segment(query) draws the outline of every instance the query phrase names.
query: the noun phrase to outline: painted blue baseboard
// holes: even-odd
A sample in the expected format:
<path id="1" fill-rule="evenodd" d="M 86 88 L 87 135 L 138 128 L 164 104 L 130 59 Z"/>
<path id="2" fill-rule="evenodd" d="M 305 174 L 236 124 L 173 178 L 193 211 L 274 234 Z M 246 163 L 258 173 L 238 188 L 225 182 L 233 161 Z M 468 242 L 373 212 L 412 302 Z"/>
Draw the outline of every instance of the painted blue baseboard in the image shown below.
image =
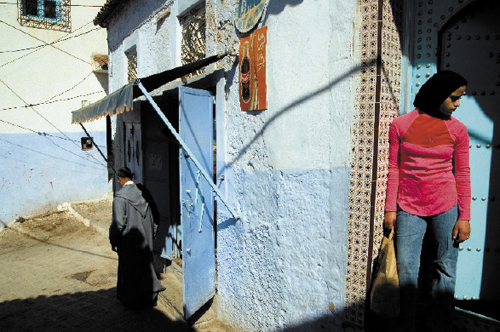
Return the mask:
<path id="1" fill-rule="evenodd" d="M 28 134 L 0 134 L 0 195 L 1 199 L 0 210 L 0 222 L 7 224 L 19 217 L 31 215 L 52 209 L 65 202 L 71 202 L 99 198 L 105 195 L 108 191 L 108 174 L 106 162 L 96 149 L 85 151 L 81 151 L 80 140 L 84 133 L 56 133 L 44 134 L 32 133 Z M 106 154 L 106 135 L 104 131 L 89 133 L 104 154 Z"/>

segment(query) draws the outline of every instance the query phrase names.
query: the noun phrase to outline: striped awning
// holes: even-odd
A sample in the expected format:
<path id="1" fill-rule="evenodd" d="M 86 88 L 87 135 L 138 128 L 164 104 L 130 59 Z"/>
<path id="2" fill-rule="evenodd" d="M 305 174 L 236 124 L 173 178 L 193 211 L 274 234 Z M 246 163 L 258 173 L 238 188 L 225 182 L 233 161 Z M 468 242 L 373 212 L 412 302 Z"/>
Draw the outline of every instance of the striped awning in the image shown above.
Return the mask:
<path id="1" fill-rule="evenodd" d="M 143 94 L 135 82 L 131 82 L 102 99 L 90 105 L 72 112 L 72 124 L 86 122 L 95 120 L 107 115 L 121 114 L 123 112 L 132 110 L 133 106 L 133 100 Z M 219 55 L 215 55 L 189 63 L 185 65 L 140 79 L 139 80 L 147 91 L 152 91 L 168 83 L 202 68 L 224 57 L 233 52 L 227 52 Z"/>
<path id="2" fill-rule="evenodd" d="M 72 124 L 77 123 L 81 123 L 95 120 L 107 115 L 120 114 L 126 111 L 132 110 L 133 106 L 133 90 L 134 84 L 131 82 L 104 98 L 88 106 L 72 112 Z"/>

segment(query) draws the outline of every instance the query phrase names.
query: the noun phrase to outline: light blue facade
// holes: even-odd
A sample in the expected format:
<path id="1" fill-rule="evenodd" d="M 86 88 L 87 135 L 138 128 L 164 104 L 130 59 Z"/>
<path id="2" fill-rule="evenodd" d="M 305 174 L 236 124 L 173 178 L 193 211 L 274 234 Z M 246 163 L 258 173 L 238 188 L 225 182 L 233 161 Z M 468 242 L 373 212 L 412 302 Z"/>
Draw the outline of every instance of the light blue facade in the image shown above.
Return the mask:
<path id="1" fill-rule="evenodd" d="M 21 217 L 25 218 L 53 210 L 63 203 L 101 198 L 109 192 L 108 171 L 105 161 L 96 150 L 82 151 L 80 141 L 86 134 L 78 124 L 71 124 L 71 112 L 107 96 L 107 48 L 104 30 L 96 28 L 90 23 L 105 0 L 87 0 L 85 6 L 69 6 L 70 1 L 40 1 L 31 2 L 21 1 L 2 5 L 0 12 L 2 42 L 0 50 L 0 228 Z M 85 125 L 107 158 L 106 121 L 102 119 Z M 28 10 L 26 5 L 35 5 Z"/>
<path id="2" fill-rule="evenodd" d="M 347 309 L 346 293 L 350 292 L 351 304 L 362 321 L 370 282 L 367 272 L 376 256 L 374 229 L 382 230 L 381 222 L 370 209 L 384 199 L 383 194 L 373 191 L 362 197 L 364 206 L 349 203 L 352 173 L 363 177 L 362 185 L 383 182 L 385 157 L 373 153 L 379 139 L 387 141 L 387 131 L 373 132 L 374 123 L 356 122 L 355 116 L 370 118 L 377 103 L 385 114 L 381 122 L 387 121 L 390 106 L 402 113 L 412 110 L 413 97 L 421 85 L 439 68 L 436 49 L 439 43 L 438 32 L 458 11 L 473 1 L 363 1 L 276 1 L 270 0 L 256 28 L 267 27 L 267 88 L 268 106 L 265 111 L 242 112 L 239 105 L 239 75 L 236 57 L 227 57 L 195 79 L 177 83 L 214 93 L 217 174 L 214 181 L 240 219 L 235 219 L 218 201 L 216 222 L 217 292 L 214 302 L 219 317 L 243 331 L 269 331 L 342 330 L 339 325 Z M 206 7 L 206 55 L 220 54 L 231 48 L 237 49 L 242 34 L 236 31 L 233 22 L 239 1 L 194 0 L 136 1 L 116 10 L 107 22 L 112 92 L 127 83 L 127 52 L 136 51 L 138 77 L 145 77 L 181 65 L 182 19 L 199 4 Z M 126 135 L 120 131 L 126 116 L 113 117 L 115 151 L 118 161 L 125 150 L 122 143 Z M 395 72 L 376 77 L 376 68 L 363 67 L 363 61 L 373 61 L 370 55 L 383 57 L 379 69 L 392 68 Z M 369 226 L 355 220 L 348 226 L 349 206 L 361 209 L 362 220 L 374 220 Z M 390 40 L 395 35 L 385 34 L 378 39 L 373 29 L 378 24 L 400 37 L 400 41 Z M 352 169 L 353 155 L 367 162 L 358 166 L 369 171 L 367 175 Z M 346 249 L 348 233 L 352 241 L 363 244 L 354 248 L 350 258 Z M 382 20 L 377 22 L 377 10 L 370 18 L 366 12 L 383 5 Z M 356 279 L 351 288 L 345 289 L 348 260 L 351 280 Z M 164 105 L 168 87 L 154 94 Z M 403 65 L 389 66 L 392 56 Z M 484 249 L 471 248 L 475 255 L 482 255 Z M 499 252 L 492 245 L 486 255 Z M 137 127 L 142 122 L 137 116 L 132 122 Z M 392 23 L 390 9 L 398 13 Z M 362 128 L 354 128 L 353 123 L 367 124 Z M 142 126 L 142 133 L 150 132 L 148 127 Z M 370 141 L 368 148 L 358 141 Z M 392 78 L 389 91 L 384 85 Z M 147 105 L 139 112 L 149 112 Z M 379 164 L 374 173 L 371 166 Z M 144 169 L 149 164 L 145 156 Z"/>
<path id="3" fill-rule="evenodd" d="M 258 331 L 275 331 L 293 328 L 314 330 L 325 324 L 331 331 L 336 329 L 334 317 L 341 318 L 343 304 L 346 255 L 345 247 L 349 169 L 344 167 L 327 170 L 298 170 L 238 172 L 235 176 L 238 182 L 236 190 L 241 200 L 237 202 L 241 209 L 241 223 L 229 218 L 219 218 L 217 231 L 218 241 L 218 288 L 220 300 L 224 305 L 220 314 L 235 317 L 246 323 L 249 330 Z M 333 314 L 331 308 L 338 308 Z"/>
<path id="4" fill-rule="evenodd" d="M 20 217 L 25 217 L 50 210 L 65 202 L 70 202 L 101 198 L 109 191 L 106 163 L 96 149 L 89 151 L 82 151 L 80 145 L 80 138 L 87 135 L 78 133 L 33 133 L 29 134 L 0 134 L 0 155 L 2 159 L 0 166 L 0 189 L 2 200 L 0 207 L 0 221 L 5 225 Z M 89 132 L 101 150 L 106 154 L 106 132 Z"/>
<path id="5" fill-rule="evenodd" d="M 323 326 L 330 331 L 338 331 L 343 318 L 345 275 L 347 260 L 346 252 L 351 140 L 350 134 L 354 113 L 355 78 L 351 74 L 357 66 L 353 51 L 354 44 L 356 5 L 350 1 L 322 1 L 318 2 L 296 1 L 289 3 L 271 0 L 258 27 L 267 26 L 267 85 L 268 107 L 266 111 L 242 112 L 239 105 L 237 57 L 227 56 L 200 78 L 187 81 L 187 87 L 209 90 L 214 93 L 217 175 L 216 184 L 240 219 L 235 219 L 217 198 L 216 238 L 217 293 L 213 303 L 220 318 L 243 331 L 318 330 Z M 145 77 L 180 65 L 181 18 L 195 5 L 205 5 L 207 19 L 206 42 L 207 55 L 221 53 L 238 45 L 239 35 L 232 24 L 238 1 L 184 1 L 155 2 L 131 1 L 124 7 L 116 10 L 107 22 L 110 57 L 110 92 L 117 90 L 126 83 L 127 51 L 137 51 L 138 77 Z M 119 162 L 124 133 L 119 131 L 126 116 L 119 115 L 113 118 L 115 157 Z M 152 108 L 142 102 L 140 109 L 142 116 Z M 162 92 L 157 90 L 154 94 L 162 107 Z M 148 156 L 143 161 L 145 175 L 148 165 Z M 143 121 L 141 131 L 151 133 Z"/>

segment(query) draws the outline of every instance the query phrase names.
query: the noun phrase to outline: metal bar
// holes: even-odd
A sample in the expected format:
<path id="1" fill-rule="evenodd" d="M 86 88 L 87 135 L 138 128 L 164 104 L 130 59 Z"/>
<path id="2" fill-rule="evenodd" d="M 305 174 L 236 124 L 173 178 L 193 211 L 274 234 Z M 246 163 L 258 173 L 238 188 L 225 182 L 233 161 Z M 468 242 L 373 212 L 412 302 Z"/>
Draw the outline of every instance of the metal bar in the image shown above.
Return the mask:
<path id="1" fill-rule="evenodd" d="M 106 158 L 98 146 L 94 141 L 93 139 L 88 132 L 82 123 L 80 123 L 80 124 L 82 128 L 86 134 L 93 142 L 95 146 L 103 158 L 106 162 L 108 167 L 110 167 L 117 176 L 117 172 L 113 166 L 114 165 L 111 165 L 107 158 Z"/>
<path id="2" fill-rule="evenodd" d="M 137 80 L 137 84 L 140 89 L 143 93 L 146 98 L 150 103 L 163 121 L 182 147 L 187 153 L 208 183 L 235 219 L 239 220 L 240 218 L 235 214 L 233 210 L 228 204 L 220 191 L 195 157 L 189 148 L 163 113 L 159 107 L 139 80 Z"/>

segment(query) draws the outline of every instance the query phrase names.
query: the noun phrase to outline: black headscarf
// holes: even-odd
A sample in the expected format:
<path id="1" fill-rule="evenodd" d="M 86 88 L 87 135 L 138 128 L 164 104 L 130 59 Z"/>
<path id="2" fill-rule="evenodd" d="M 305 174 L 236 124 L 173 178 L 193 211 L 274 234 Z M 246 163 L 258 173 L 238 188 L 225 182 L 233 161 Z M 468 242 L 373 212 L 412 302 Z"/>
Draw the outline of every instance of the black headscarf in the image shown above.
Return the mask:
<path id="1" fill-rule="evenodd" d="M 414 100 L 414 106 L 420 110 L 432 116 L 440 118 L 445 117 L 439 110 L 439 108 L 444 101 L 455 91 L 462 86 L 467 85 L 467 80 L 460 75 L 452 71 L 440 71 L 432 76 L 420 89 Z"/>

